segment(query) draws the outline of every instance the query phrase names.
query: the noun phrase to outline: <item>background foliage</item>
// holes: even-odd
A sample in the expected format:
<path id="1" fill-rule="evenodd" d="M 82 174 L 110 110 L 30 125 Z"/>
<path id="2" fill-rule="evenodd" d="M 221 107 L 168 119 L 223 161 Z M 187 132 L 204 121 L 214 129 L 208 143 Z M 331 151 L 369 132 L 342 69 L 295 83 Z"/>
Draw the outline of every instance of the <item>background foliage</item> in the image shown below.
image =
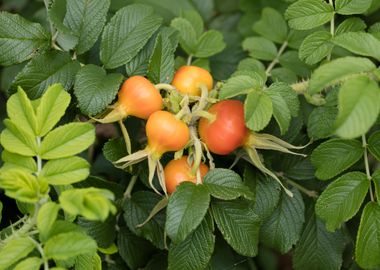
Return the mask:
<path id="1" fill-rule="evenodd" d="M 380 190 L 380 133 L 379 129 L 380 91 L 378 82 L 380 78 L 380 0 L 298 0 L 233 1 L 225 0 L 106 0 L 82 0 L 50 1 L 6 0 L 1 3 L 0 24 L 0 117 L 1 143 L 2 167 L 0 177 L 2 210 L 1 228 L 0 269 L 50 269 L 129 269 L 376 269 L 380 267 L 380 209 L 378 201 Z M 103 111 L 114 100 L 122 80 L 133 75 L 145 75 L 154 83 L 170 83 L 176 68 L 189 62 L 210 70 L 220 89 L 219 99 L 237 98 L 244 101 L 246 126 L 255 131 L 273 134 L 295 145 L 311 143 L 303 152 L 306 158 L 269 151 L 260 151 L 267 165 L 295 195 L 289 198 L 272 177 L 263 175 L 243 158 L 232 170 L 227 170 L 235 156 L 215 157 L 217 168 L 206 175 L 203 185 L 182 184 L 167 202 L 149 188 L 145 162 L 132 171 L 116 169 L 111 163 L 126 154 L 119 130 L 111 125 L 92 125 L 80 121 Z M 135 151 L 145 144 L 144 122 L 131 117 L 125 120 Z M 152 209 L 167 204 L 166 208 L 147 221 Z M 126 187 L 138 179 L 132 192 Z"/>

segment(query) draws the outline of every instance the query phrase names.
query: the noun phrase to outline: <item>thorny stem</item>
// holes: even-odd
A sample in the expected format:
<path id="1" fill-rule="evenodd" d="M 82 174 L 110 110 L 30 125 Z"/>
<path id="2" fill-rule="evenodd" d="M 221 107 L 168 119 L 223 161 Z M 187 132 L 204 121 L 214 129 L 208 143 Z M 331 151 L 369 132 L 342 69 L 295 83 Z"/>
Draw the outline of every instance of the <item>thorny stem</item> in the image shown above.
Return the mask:
<path id="1" fill-rule="evenodd" d="M 285 178 L 286 182 L 289 184 L 293 186 L 303 193 L 312 198 L 318 198 L 318 194 L 317 192 L 313 190 L 309 190 L 304 187 L 301 185 L 290 179 Z"/>
<path id="2" fill-rule="evenodd" d="M 289 42 L 285 41 L 280 48 L 274 60 L 270 63 L 265 72 L 267 76 L 270 76 L 272 70 L 279 61 L 280 56 L 281 56 L 288 45 L 288 43 Z"/>
<path id="3" fill-rule="evenodd" d="M 44 263 L 44 270 L 49 270 L 49 267 L 48 260 L 46 259 L 44 251 L 40 243 L 35 240 L 31 237 L 28 238 L 33 242 L 34 242 L 35 245 L 40 254 L 42 259 L 43 259 Z"/>
<path id="4" fill-rule="evenodd" d="M 371 184 L 372 177 L 370 171 L 368 159 L 368 156 L 367 143 L 365 135 L 362 135 L 362 145 L 364 149 L 364 159 L 366 175 L 369 182 L 369 188 L 371 201 L 373 202 L 375 201 L 374 198 L 372 187 L 372 182 Z"/>

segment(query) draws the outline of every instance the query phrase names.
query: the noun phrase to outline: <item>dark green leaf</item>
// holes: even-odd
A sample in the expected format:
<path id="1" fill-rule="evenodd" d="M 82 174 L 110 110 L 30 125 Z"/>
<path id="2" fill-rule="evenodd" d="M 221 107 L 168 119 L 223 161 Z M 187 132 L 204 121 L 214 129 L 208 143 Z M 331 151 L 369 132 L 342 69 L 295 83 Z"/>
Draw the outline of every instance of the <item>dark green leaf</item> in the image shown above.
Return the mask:
<path id="1" fill-rule="evenodd" d="M 287 24 L 282 15 L 276 10 L 272 8 L 267 7 L 262 10 L 261 19 L 253 25 L 253 30 L 257 33 L 266 38 L 272 41 L 279 43 L 283 43 L 287 39 L 288 29 Z"/>
<path id="2" fill-rule="evenodd" d="M 338 14 L 346 15 L 359 14 L 363 13 L 369 9 L 372 3 L 372 0 L 336 0 L 335 3 L 335 9 Z"/>
<path id="3" fill-rule="evenodd" d="M 78 105 L 82 112 L 88 115 L 94 115 L 99 113 L 105 109 L 114 99 L 118 91 L 123 78 L 122 74 L 114 73 L 107 75 L 105 70 L 100 67 L 91 64 L 85 66 L 81 68 L 76 77 L 74 88 L 74 93 L 78 100 Z"/>
<path id="4" fill-rule="evenodd" d="M 349 172 L 331 183 L 323 192 L 319 197 L 316 206 L 316 215 L 326 222 L 326 226 L 329 231 L 333 231 L 340 227 L 342 223 L 352 218 L 358 211 L 368 191 L 369 186 L 369 182 L 365 174 L 360 172 Z"/>
<path id="5" fill-rule="evenodd" d="M 366 28 L 367 27 L 364 21 L 361 19 L 357 17 L 351 17 L 349 18 L 348 18 L 341 23 L 340 23 L 336 29 L 335 34 L 337 35 L 348 32 L 355 32 L 364 31 Z"/>
<path id="6" fill-rule="evenodd" d="M 372 155 L 379 161 L 380 161 L 380 131 L 377 131 L 370 136 L 368 140 L 368 148 Z"/>
<path id="7" fill-rule="evenodd" d="M 241 200 L 227 201 L 213 201 L 211 205 L 213 216 L 217 225 L 224 238 L 235 251 L 244 256 L 255 256 L 258 251 L 258 240 L 260 224 L 260 220 L 253 210 L 252 204 L 248 201 L 240 199 Z"/>
<path id="8" fill-rule="evenodd" d="M 80 225 L 86 232 L 86 233 L 96 241 L 99 247 L 103 248 L 107 248 L 112 245 L 116 237 L 116 232 L 115 228 L 116 224 L 116 218 L 114 215 L 110 215 L 104 222 L 98 221 L 89 221 L 83 218 L 79 218 L 78 221 L 78 225 Z"/>
<path id="9" fill-rule="evenodd" d="M 268 60 L 270 61 L 276 58 L 277 54 L 277 49 L 274 43 L 271 41 L 267 39 L 260 37 L 251 37 L 247 38 L 243 41 L 242 46 L 245 51 L 248 51 L 251 57 L 256 58 L 262 60 Z"/>
<path id="10" fill-rule="evenodd" d="M 316 167 L 316 171 L 315 176 L 322 180 L 327 180 L 334 177 L 342 172 L 347 169 L 359 160 L 363 155 L 364 149 L 359 141 L 355 140 L 331 139 L 323 143 L 318 146 L 313 152 L 311 156 L 311 160 L 312 164 Z"/>
<path id="11" fill-rule="evenodd" d="M 1 50 L 0 59 L 0 65 L 6 66 L 16 64 L 32 58 L 37 53 L 46 50 L 49 46 L 50 36 L 41 25 L 36 23 L 33 23 L 16 14 L 12 14 L 7 12 L 0 12 L 0 46 Z"/>
<path id="12" fill-rule="evenodd" d="M 304 203 L 300 193 L 297 189 L 293 188 L 291 190 L 294 196 L 290 197 L 283 192 L 281 193 L 281 197 L 278 206 L 269 218 L 265 220 L 261 228 L 260 235 L 260 239 L 264 244 L 276 249 L 277 250 L 282 253 L 288 252 L 292 247 L 299 240 L 305 219 L 304 212 Z"/>
<path id="13" fill-rule="evenodd" d="M 21 86 L 31 99 L 35 99 L 41 97 L 42 95 L 49 86 L 55 83 L 61 83 L 64 89 L 69 90 L 73 85 L 76 74 L 80 68 L 80 64 L 76 61 L 71 60 L 71 58 L 68 53 L 54 52 L 48 52 L 48 53 L 39 55 L 27 64 L 24 68 L 16 77 L 11 86 L 12 91 L 16 91 L 16 87 Z"/>
<path id="14" fill-rule="evenodd" d="M 299 51 L 299 55 L 300 59 L 304 61 L 307 64 L 311 65 L 315 64 L 319 62 L 324 58 L 331 53 L 334 45 L 330 42 L 332 37 L 330 33 L 326 31 L 319 31 L 313 33 L 304 39 L 302 43 Z"/>
<path id="15" fill-rule="evenodd" d="M 179 243 L 185 239 L 201 222 L 205 215 L 209 206 L 210 200 L 210 195 L 206 187 L 202 185 L 195 185 L 189 182 L 185 182 L 178 186 L 175 192 L 171 195 L 167 209 L 167 217 L 165 227 L 167 234 L 172 240 L 175 243 Z"/>
<path id="16" fill-rule="evenodd" d="M 162 20 L 159 16 L 155 15 L 152 7 L 136 4 L 130 5 L 119 10 L 105 27 L 102 36 L 100 55 L 102 61 L 107 69 L 115 68 L 127 63 L 135 57 L 148 41 L 149 39 L 160 26 Z"/>
<path id="17" fill-rule="evenodd" d="M 378 267 L 380 264 L 380 257 L 377 255 L 380 250 L 380 207 L 377 203 L 373 202 L 369 202 L 364 209 L 362 215 L 358 232 L 356 246 L 355 250 L 356 260 L 360 266 L 366 269 L 372 269 Z"/>

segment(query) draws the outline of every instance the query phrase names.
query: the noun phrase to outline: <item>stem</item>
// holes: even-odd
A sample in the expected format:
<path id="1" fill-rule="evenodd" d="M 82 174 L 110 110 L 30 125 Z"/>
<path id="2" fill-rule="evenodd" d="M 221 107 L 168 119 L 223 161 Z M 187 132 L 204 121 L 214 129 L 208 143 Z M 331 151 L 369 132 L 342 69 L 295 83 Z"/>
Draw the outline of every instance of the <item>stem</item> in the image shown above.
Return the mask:
<path id="1" fill-rule="evenodd" d="M 38 176 L 42 170 L 42 160 L 40 156 L 38 155 L 36 156 L 37 162 L 37 170 L 36 175 Z M 36 139 L 38 148 L 39 147 L 41 146 L 41 137 L 37 136 Z"/>
<path id="2" fill-rule="evenodd" d="M 130 155 L 132 151 L 131 148 L 131 143 L 129 135 L 127 130 L 125 126 L 124 125 L 122 120 L 119 120 L 118 122 L 121 130 L 127 151 L 128 155 Z"/>
<path id="3" fill-rule="evenodd" d="M 138 175 L 133 175 L 131 178 L 126 190 L 124 193 L 124 197 L 123 195 L 124 200 L 126 199 L 130 199 L 131 197 L 131 193 L 134 186 L 138 178 Z"/>
<path id="4" fill-rule="evenodd" d="M 187 59 L 187 61 L 186 65 L 189 65 L 187 66 L 191 65 L 192 59 L 193 56 L 191 55 L 189 55 Z"/>
<path id="5" fill-rule="evenodd" d="M 173 86 L 169 84 L 163 83 L 158 83 L 160 84 L 156 84 L 155 87 L 156 89 L 160 90 L 164 90 L 169 92 L 172 91 L 176 91 L 176 88 Z"/>
<path id="6" fill-rule="evenodd" d="M 370 185 L 369 184 L 370 197 L 372 202 L 376 201 L 374 199 L 374 197 L 372 187 L 372 182 L 371 184 L 372 177 L 370 171 L 368 159 L 368 156 L 367 143 L 365 135 L 362 135 L 362 145 L 364 149 L 364 159 L 366 175 Z"/>
<path id="7" fill-rule="evenodd" d="M 335 13 L 334 11 L 332 18 L 330 22 L 330 32 L 332 37 L 334 37 L 335 33 Z M 331 59 L 331 54 L 330 52 L 327 56 L 327 60 L 330 61 Z M 329 0 L 329 4 L 334 8 L 333 0 Z"/>
<path id="8" fill-rule="evenodd" d="M 292 180 L 288 179 L 286 179 L 287 183 L 293 186 L 303 193 L 312 198 L 318 198 L 318 193 L 316 191 L 310 190 L 309 190 Z"/>
<path id="9" fill-rule="evenodd" d="M 49 266 L 48 261 L 45 256 L 44 251 L 42 247 L 39 242 L 38 242 L 31 237 L 28 238 L 33 242 L 34 242 L 35 245 L 40 254 L 42 259 L 43 259 L 44 263 L 44 270 L 49 270 Z"/>
<path id="10" fill-rule="evenodd" d="M 275 59 L 271 62 L 266 70 L 266 72 L 265 70 L 267 76 L 270 76 L 270 74 L 272 70 L 279 61 L 280 56 L 282 55 L 288 44 L 288 43 L 289 42 L 285 41 L 280 48 L 277 55 L 276 55 Z"/>

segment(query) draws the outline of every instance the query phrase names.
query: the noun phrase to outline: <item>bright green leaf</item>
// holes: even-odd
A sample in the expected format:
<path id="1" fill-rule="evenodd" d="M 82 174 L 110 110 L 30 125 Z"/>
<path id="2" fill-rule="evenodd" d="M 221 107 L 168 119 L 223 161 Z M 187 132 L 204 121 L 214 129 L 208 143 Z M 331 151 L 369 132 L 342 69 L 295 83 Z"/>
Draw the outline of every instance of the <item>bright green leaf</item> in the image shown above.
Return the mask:
<path id="1" fill-rule="evenodd" d="M 336 35 L 337 35 L 348 32 L 355 32 L 364 31 L 367 27 L 364 21 L 361 19 L 357 17 L 351 17 L 346 19 L 341 23 L 340 23 L 336 29 L 335 34 Z"/>
<path id="2" fill-rule="evenodd" d="M 57 218 L 58 212 L 60 209 L 59 205 L 54 202 L 48 202 L 44 204 L 43 205 L 38 212 L 37 221 L 37 228 L 39 232 L 39 236 L 42 241 L 46 240 L 49 233 L 55 222 Z"/>
<path id="3" fill-rule="evenodd" d="M 87 178 L 89 173 L 90 164 L 84 159 L 79 157 L 70 157 L 58 159 L 51 160 L 46 163 L 41 171 L 40 175 L 44 177 L 47 182 L 52 185 L 69 185 L 74 183 L 79 182 Z"/>
<path id="4" fill-rule="evenodd" d="M 48 88 L 40 100 L 40 104 L 37 108 L 36 112 L 37 120 L 37 135 L 42 137 L 46 135 L 58 122 L 64 114 L 66 110 L 70 103 L 71 99 L 70 95 L 64 90 L 61 84 L 54 84 L 48 87 Z"/>
<path id="5" fill-rule="evenodd" d="M 55 159 L 67 157 L 77 154 L 83 151 L 89 147 L 93 143 L 95 139 L 95 131 L 93 125 L 86 123 L 70 123 L 59 127 L 48 133 L 42 142 L 41 147 L 40 154 L 43 159 Z"/>
<path id="6" fill-rule="evenodd" d="M 35 249 L 35 243 L 30 238 L 26 237 L 17 237 L 10 240 L 3 245 L 0 250 L 0 269 L 6 269 L 21 259 L 27 256 L 31 251 Z"/>
<path id="7" fill-rule="evenodd" d="M 227 81 L 222 87 L 220 91 L 220 98 L 223 99 L 227 99 L 236 96 L 244 94 L 247 94 L 254 91 L 255 90 L 260 90 L 263 86 L 264 82 L 261 80 L 259 75 L 256 80 L 250 76 L 246 75 L 239 75 L 230 78 Z"/>
<path id="8" fill-rule="evenodd" d="M 31 173 L 33 173 L 37 171 L 37 166 L 36 161 L 32 158 L 34 157 L 28 157 L 13 153 L 6 151 L 8 150 L 3 150 L 2 153 L 1 157 L 4 163 L 2 169 L 9 169 L 13 168 L 24 169 Z"/>
<path id="9" fill-rule="evenodd" d="M 28 258 L 23 260 L 14 267 L 13 270 L 39 270 L 41 265 L 43 262 L 41 258 L 37 257 L 30 257 Z"/>
<path id="10" fill-rule="evenodd" d="M 224 42 L 222 33 L 218 31 L 214 30 L 210 30 L 208 31 L 203 33 L 200 37 L 198 41 L 196 46 L 196 50 L 194 54 L 194 56 L 202 58 L 206 58 L 216 54 L 222 51 L 226 46 L 225 42 Z"/>
<path id="11" fill-rule="evenodd" d="M 91 253 L 96 251 L 97 246 L 95 241 L 84 233 L 76 232 L 69 232 L 65 233 L 61 233 L 54 236 L 49 239 L 44 246 L 44 251 L 46 258 L 49 258 L 59 260 L 66 260 L 72 257 L 88 253 Z"/>
<path id="12" fill-rule="evenodd" d="M 280 128 L 280 131 L 282 135 L 286 133 L 288 129 L 290 124 L 291 118 L 290 110 L 286 101 L 281 95 L 280 93 L 273 91 L 267 91 L 268 94 L 271 99 L 273 106 L 272 104 L 273 110 L 273 115 Z"/>
<path id="13" fill-rule="evenodd" d="M 25 156 L 36 156 L 38 151 L 37 150 L 37 145 L 36 138 L 31 134 L 27 132 L 15 123 L 9 119 L 5 119 L 4 122 L 6 129 L 2 131 L 0 138 L 1 145 L 9 152 L 14 153 Z"/>
<path id="14" fill-rule="evenodd" d="M 177 30 L 179 33 L 179 42 L 181 46 L 186 52 L 187 54 L 192 55 L 196 52 L 198 38 L 195 30 L 191 23 L 187 20 L 183 18 L 176 18 L 171 21 L 171 22 L 170 26 Z"/>

